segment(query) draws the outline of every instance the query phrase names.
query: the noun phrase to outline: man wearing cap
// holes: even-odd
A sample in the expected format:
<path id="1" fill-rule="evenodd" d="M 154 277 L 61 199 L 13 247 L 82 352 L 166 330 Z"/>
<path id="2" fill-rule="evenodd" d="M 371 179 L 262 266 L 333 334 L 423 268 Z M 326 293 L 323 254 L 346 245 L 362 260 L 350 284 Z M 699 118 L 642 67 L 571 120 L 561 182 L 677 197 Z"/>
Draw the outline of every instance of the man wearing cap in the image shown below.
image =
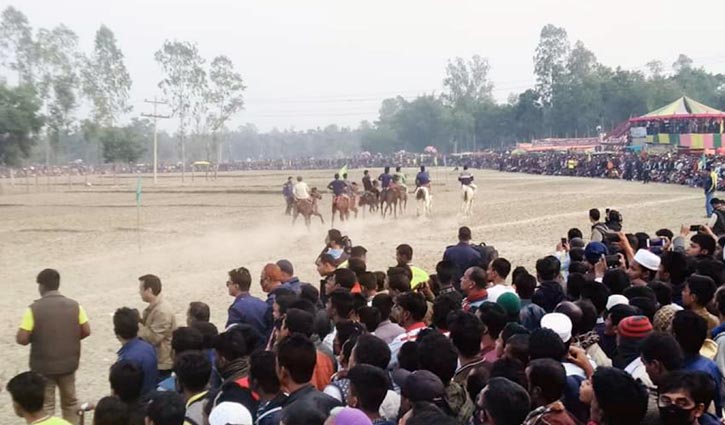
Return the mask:
<path id="1" fill-rule="evenodd" d="M 280 259 L 276 264 L 279 268 L 281 272 L 281 278 L 282 282 L 281 287 L 289 289 L 298 294 L 301 292 L 301 287 L 302 283 L 298 277 L 294 276 L 294 268 L 291 262 L 285 259 Z"/>
<path id="2" fill-rule="evenodd" d="M 655 278 L 661 262 L 661 258 L 648 250 L 644 249 L 639 249 L 630 263 L 627 273 L 633 286 L 645 286 Z"/>
<path id="3" fill-rule="evenodd" d="M 631 316 L 625 318 L 618 323 L 618 338 L 617 353 L 613 360 L 613 366 L 623 370 L 635 378 L 641 380 L 647 387 L 652 387 L 653 385 L 640 356 L 642 341 L 652 333 L 653 329 L 652 325 L 647 317 L 643 316 Z"/>
<path id="4" fill-rule="evenodd" d="M 412 372 L 402 369 L 397 369 L 393 374 L 393 380 L 401 388 L 401 400 L 399 417 L 403 417 L 409 411 L 413 409 L 415 404 L 419 402 L 424 402 L 433 403 L 446 413 L 451 414 L 450 409 L 445 399 L 445 387 L 438 376 L 427 370 L 419 370 Z"/>
<path id="5" fill-rule="evenodd" d="M 460 289 L 460 280 L 466 270 L 474 266 L 478 265 L 481 260 L 481 254 L 471 244 L 472 235 L 470 227 L 463 226 L 458 229 L 458 244 L 446 247 L 443 257 L 444 261 L 450 261 L 455 264 L 457 269 L 452 280 L 454 287 Z"/>

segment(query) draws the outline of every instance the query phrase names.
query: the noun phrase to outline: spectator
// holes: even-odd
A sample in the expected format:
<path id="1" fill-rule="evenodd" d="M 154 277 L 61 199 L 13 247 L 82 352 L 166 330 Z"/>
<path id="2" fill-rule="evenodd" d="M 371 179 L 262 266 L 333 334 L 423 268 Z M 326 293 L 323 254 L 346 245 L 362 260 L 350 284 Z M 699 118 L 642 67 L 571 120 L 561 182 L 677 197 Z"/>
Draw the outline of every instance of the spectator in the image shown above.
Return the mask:
<path id="1" fill-rule="evenodd" d="M 412 277 L 410 283 L 412 289 L 415 289 L 420 283 L 429 281 L 429 275 L 422 269 L 411 264 L 413 257 L 413 250 L 411 246 L 407 244 L 400 244 L 396 249 L 396 260 L 399 266 L 405 266 L 409 267 L 412 273 Z"/>
<path id="2" fill-rule="evenodd" d="M 504 378 L 492 378 L 487 385 L 476 398 L 476 402 L 478 413 L 478 421 L 483 424 L 506 425 L 518 425 L 523 423 L 527 416 L 530 410 L 530 399 L 525 389 L 519 385 Z"/>
<path id="3" fill-rule="evenodd" d="M 284 318 L 279 336 L 280 340 L 294 333 L 299 333 L 311 338 L 313 331 L 313 324 L 314 318 L 310 312 L 295 308 L 290 308 Z M 312 380 L 316 388 L 321 391 L 329 384 L 332 376 L 335 371 L 335 358 L 330 356 L 318 348 L 316 350 L 316 360 L 315 369 Z"/>
<path id="4" fill-rule="evenodd" d="M 510 292 L 515 293 L 514 288 L 506 283 L 506 279 L 511 271 L 511 265 L 509 261 L 503 258 L 496 258 L 488 265 L 487 274 L 487 278 L 491 285 L 487 290 L 488 301 L 492 302 L 496 302 L 499 296 L 506 292 Z"/>
<path id="5" fill-rule="evenodd" d="M 407 342 L 416 340 L 420 331 L 426 327 L 425 323 L 422 321 L 425 316 L 427 309 L 426 301 L 421 294 L 410 292 L 400 295 L 395 301 L 394 312 L 397 317 L 397 322 L 405 328 L 405 333 L 398 335 L 390 344 L 391 355 L 394 362 L 402 345 Z"/>
<path id="6" fill-rule="evenodd" d="M 645 367 L 652 385 L 647 388 L 648 392 L 648 405 L 647 414 L 643 423 L 647 425 L 655 425 L 660 423 L 660 416 L 658 408 L 658 387 L 661 383 L 664 377 L 670 373 L 681 369 L 683 362 L 683 354 L 681 349 L 675 338 L 666 333 L 656 332 L 647 337 L 642 343 L 641 350 L 641 360 Z"/>
<path id="7" fill-rule="evenodd" d="M 208 323 L 210 320 L 210 307 L 206 303 L 198 301 L 190 302 L 187 312 L 186 321 L 186 325 L 190 327 L 195 323 L 202 322 Z"/>
<path id="8" fill-rule="evenodd" d="M 436 268 L 436 274 L 439 285 L 437 296 L 448 295 L 460 305 L 462 302 L 463 298 L 454 285 L 454 276 L 457 272 L 457 266 L 452 261 L 444 260 L 437 263 Z"/>
<path id="9" fill-rule="evenodd" d="M 247 324 L 256 330 L 260 335 L 264 336 L 268 335 L 271 325 L 268 313 L 269 305 L 260 299 L 251 295 L 249 291 L 251 286 L 251 276 L 248 270 L 243 267 L 231 270 L 227 273 L 229 277 L 226 283 L 229 295 L 235 298 L 228 311 L 228 318 L 226 326 L 228 328 L 233 325 L 240 324 Z"/>
<path id="10" fill-rule="evenodd" d="M 538 260 L 536 264 L 537 276 L 540 283 L 532 298 L 532 302 L 540 306 L 548 313 L 552 312 L 558 303 L 565 299 L 565 295 L 560 283 L 556 280 L 560 273 L 560 262 L 555 256 L 549 256 Z"/>
<path id="11" fill-rule="evenodd" d="M 287 424 L 284 411 L 298 405 L 303 405 L 316 408 L 324 414 L 323 419 L 335 407 L 340 405 L 339 401 L 315 389 L 311 382 L 316 360 L 314 344 L 305 336 L 298 334 L 293 334 L 283 339 L 277 346 L 277 374 L 282 387 L 289 395 L 283 406 L 282 421 Z"/>
<path id="12" fill-rule="evenodd" d="M 138 334 L 142 339 L 153 345 L 156 351 L 158 363 L 158 379 L 162 380 L 170 376 L 173 365 L 171 346 L 172 333 L 176 326 L 175 314 L 171 305 L 162 298 L 162 283 L 156 275 L 147 274 L 139 277 L 139 288 L 141 299 L 149 305 L 143 312 Z"/>
<path id="13" fill-rule="evenodd" d="M 400 416 L 402 417 L 418 403 L 425 402 L 433 404 L 444 411 L 448 416 L 455 416 L 445 401 L 445 387 L 438 377 L 430 371 L 424 370 L 418 370 L 413 372 L 403 369 L 399 369 L 392 374 L 395 382 L 400 388 L 401 395 Z"/>
<path id="14" fill-rule="evenodd" d="M 380 315 L 382 320 L 378 325 L 373 334 L 389 344 L 397 337 L 405 332 L 405 329 L 390 320 L 390 316 L 394 305 L 393 299 L 388 293 L 380 293 L 375 296 L 372 301 L 372 306 L 380 311 Z"/>
<path id="15" fill-rule="evenodd" d="M 47 382 L 46 378 L 36 372 L 29 371 L 17 375 L 10 380 L 7 385 L 7 390 L 10 394 L 12 399 L 14 412 L 19 417 L 23 418 L 27 424 L 60 425 L 70 425 L 70 422 L 55 417 L 51 417 L 44 409 Z"/>
<path id="16" fill-rule="evenodd" d="M 179 327 L 173 331 L 172 336 L 171 349 L 172 347 L 172 359 L 179 354 L 189 351 L 202 351 L 204 347 L 204 337 L 198 329 L 190 327 Z M 162 391 L 177 391 L 176 376 L 172 373 L 171 375 L 159 382 L 157 390 Z"/>
<path id="17" fill-rule="evenodd" d="M 616 368 L 599 368 L 592 377 L 591 381 L 583 381 L 582 390 L 586 397 L 591 397 L 591 420 L 602 425 L 639 425 L 646 414 L 647 406 L 647 394 L 645 388 L 627 373 Z"/>
<path id="18" fill-rule="evenodd" d="M 715 391 L 715 385 L 707 374 L 700 372 L 688 372 L 680 371 L 671 373 L 665 376 L 660 383 L 658 403 L 661 421 L 662 425 L 679 425 L 716 424 L 721 423 L 706 412 L 712 401 L 712 395 Z"/>
<path id="19" fill-rule="evenodd" d="M 461 280 L 461 289 L 466 295 L 462 302 L 462 310 L 474 312 L 487 300 L 487 278 L 486 271 L 480 267 L 474 266 L 466 270 Z"/>
<path id="20" fill-rule="evenodd" d="M 613 366 L 623 370 L 642 382 L 648 387 L 652 386 L 644 364 L 641 359 L 641 346 L 644 339 L 651 334 L 653 328 L 649 320 L 644 316 L 630 316 L 620 321 L 618 325 L 618 337 L 617 354 L 613 360 Z"/>
<path id="21" fill-rule="evenodd" d="M 706 320 L 708 331 L 707 335 L 711 335 L 713 329 L 719 325 L 719 321 L 717 317 L 707 311 L 706 307 L 712 300 L 717 289 L 714 281 L 710 277 L 696 274 L 694 274 L 687 278 L 682 294 L 683 305 L 688 309 L 694 312 L 699 316 Z"/>
<path id="22" fill-rule="evenodd" d="M 359 409 L 364 412 L 374 425 L 395 425 L 395 422 L 384 418 L 380 415 L 380 409 L 387 394 L 389 384 L 387 375 L 382 369 L 368 364 L 359 364 L 351 368 L 348 372 L 347 376 L 350 381 L 349 394 L 347 398 L 347 402 L 348 406 Z"/>
<path id="23" fill-rule="evenodd" d="M 185 417 L 186 421 L 190 424 L 203 424 L 204 419 L 203 412 L 207 401 L 206 397 L 208 393 L 207 386 L 209 382 L 211 370 L 211 365 L 207 357 L 199 351 L 187 351 L 175 357 L 174 364 L 174 372 L 177 378 L 177 388 L 184 398 L 186 410 Z"/>
<path id="24" fill-rule="evenodd" d="M 276 361 L 275 354 L 269 351 L 257 351 L 251 355 L 250 360 L 249 379 L 250 387 L 259 397 L 259 406 L 256 412 L 256 425 L 275 425 L 279 423 L 282 409 L 287 397 L 282 390 L 275 370 L 276 366 Z"/>
<path id="25" fill-rule="evenodd" d="M 302 283 L 299 278 L 294 275 L 294 269 L 293 265 L 290 261 L 285 259 L 280 259 L 276 264 L 279 268 L 281 272 L 282 287 L 292 290 L 295 294 L 300 294 L 301 290 Z"/>
<path id="26" fill-rule="evenodd" d="M 43 375 L 46 384 L 43 410 L 52 416 L 55 412 L 55 388 L 58 387 L 60 395 L 60 402 L 63 418 L 72 423 L 78 423 L 78 405 L 75 386 L 75 373 L 79 366 L 81 347 L 80 341 L 91 334 L 90 326 L 86 311 L 76 301 L 59 294 L 60 276 L 56 270 L 44 269 L 37 276 L 36 280 L 41 298 L 35 301 L 25 310 L 16 337 L 16 342 L 21 345 L 30 345 L 30 371 Z"/>
<path id="27" fill-rule="evenodd" d="M 506 325 L 507 321 L 507 314 L 503 307 L 498 304 L 486 302 L 482 304 L 476 314 L 484 325 L 484 330 L 481 341 L 481 354 L 486 361 L 493 362 L 498 359 L 496 348 L 496 342 L 500 333 Z"/>
<path id="28" fill-rule="evenodd" d="M 442 259 L 453 263 L 456 267 L 456 271 L 452 278 L 452 283 L 458 290 L 460 287 L 460 280 L 466 270 L 479 264 L 481 260 L 481 254 L 471 244 L 472 235 L 470 228 L 464 226 L 459 228 L 458 233 L 458 244 L 452 246 L 448 246 L 445 251 Z"/>
<path id="29" fill-rule="evenodd" d="M 125 405 L 129 414 L 129 425 L 144 425 L 145 419 L 145 400 L 142 400 L 141 393 L 143 386 L 144 377 L 143 372 L 140 367 L 133 363 L 126 361 L 119 361 L 112 366 L 110 370 L 109 379 L 112 394 L 118 397 Z"/>
<path id="30" fill-rule="evenodd" d="M 659 269 L 661 261 L 660 257 L 646 249 L 639 249 L 634 256 L 627 271 L 631 284 L 635 286 L 646 286 L 651 281 L 655 279 L 655 276 Z"/>
<path id="31" fill-rule="evenodd" d="M 158 373 L 157 368 L 158 363 L 154 347 L 149 343 L 138 338 L 139 322 L 138 311 L 124 307 L 117 310 L 113 316 L 114 332 L 122 345 L 118 352 L 118 361 L 126 360 L 135 363 L 142 369 L 144 376 L 144 382 L 142 390 L 142 395 L 147 394 L 153 390 L 156 386 Z"/>
<path id="32" fill-rule="evenodd" d="M 591 228 L 591 235 L 590 240 L 594 242 L 603 242 L 605 235 L 610 231 L 606 224 L 600 222 L 601 214 L 599 210 L 595 208 L 589 210 L 589 219 L 592 225 Z"/>
<path id="33" fill-rule="evenodd" d="M 183 425 L 185 420 L 185 408 L 183 399 L 180 394 L 173 392 L 158 392 L 152 396 L 146 408 L 146 425 Z"/>
<path id="34" fill-rule="evenodd" d="M 570 413 L 566 409 L 561 401 L 566 387 L 566 372 L 561 363 L 551 359 L 538 359 L 531 362 L 526 369 L 526 379 L 528 383 L 528 390 L 534 410 L 530 412 L 523 425 L 543 425 L 548 424 L 575 425 L 580 422 Z"/>
<path id="35" fill-rule="evenodd" d="M 112 396 L 108 396 L 100 399 L 94 408 L 93 419 L 93 425 L 128 425 L 129 421 L 129 414 L 124 403 L 117 397 Z"/>

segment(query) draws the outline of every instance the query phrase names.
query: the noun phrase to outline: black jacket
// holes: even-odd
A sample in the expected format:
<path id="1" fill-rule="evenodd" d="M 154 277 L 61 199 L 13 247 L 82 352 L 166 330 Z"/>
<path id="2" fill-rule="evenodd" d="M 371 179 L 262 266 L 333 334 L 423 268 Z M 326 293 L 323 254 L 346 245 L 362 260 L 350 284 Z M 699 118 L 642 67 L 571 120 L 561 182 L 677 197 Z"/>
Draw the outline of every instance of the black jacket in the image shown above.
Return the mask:
<path id="1" fill-rule="evenodd" d="M 308 405 L 314 405 L 320 410 L 329 415 L 330 411 L 334 408 L 342 405 L 338 400 L 314 388 L 313 384 L 309 384 L 290 394 L 282 407 L 285 408 L 299 402 Z"/>
<path id="2" fill-rule="evenodd" d="M 548 313 L 553 312 L 556 306 L 566 298 L 561 284 L 555 281 L 546 281 L 541 283 L 532 297 L 532 302 L 540 306 Z"/>

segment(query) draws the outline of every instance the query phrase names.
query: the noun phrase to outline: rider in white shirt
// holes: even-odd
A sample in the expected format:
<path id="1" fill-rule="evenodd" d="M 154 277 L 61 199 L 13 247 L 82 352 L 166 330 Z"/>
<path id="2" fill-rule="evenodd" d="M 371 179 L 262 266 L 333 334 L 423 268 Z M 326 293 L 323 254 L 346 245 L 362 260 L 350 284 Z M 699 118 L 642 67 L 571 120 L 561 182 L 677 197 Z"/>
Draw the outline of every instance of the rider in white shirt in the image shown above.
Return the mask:
<path id="1" fill-rule="evenodd" d="M 468 171 L 468 166 L 464 164 L 463 170 L 460 174 L 458 178 L 458 180 L 462 185 L 463 186 L 468 186 L 475 190 L 477 189 L 476 185 L 474 184 L 473 183 L 474 178 L 472 174 Z"/>
<path id="2" fill-rule="evenodd" d="M 309 191 L 309 187 L 306 182 L 304 182 L 301 176 L 297 176 L 297 182 L 294 186 L 293 191 L 294 198 L 298 200 L 303 199 L 309 199 L 310 197 Z"/>

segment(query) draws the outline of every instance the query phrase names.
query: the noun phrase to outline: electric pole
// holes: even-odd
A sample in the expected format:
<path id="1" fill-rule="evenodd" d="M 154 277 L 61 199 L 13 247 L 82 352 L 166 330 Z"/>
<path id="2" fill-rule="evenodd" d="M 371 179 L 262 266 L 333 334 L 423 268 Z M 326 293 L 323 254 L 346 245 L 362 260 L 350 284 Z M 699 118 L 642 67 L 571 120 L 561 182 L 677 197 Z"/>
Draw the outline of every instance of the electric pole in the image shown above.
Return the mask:
<path id="1" fill-rule="evenodd" d="M 159 115 L 157 112 L 157 106 L 161 104 L 167 104 L 167 101 L 159 101 L 155 96 L 153 100 L 144 99 L 145 103 L 153 104 L 153 114 L 148 114 L 142 113 L 141 115 L 144 117 L 153 118 L 154 129 L 153 150 L 153 181 L 155 185 L 157 182 L 158 148 L 157 135 L 157 119 L 167 119 L 171 116 L 163 115 Z"/>

